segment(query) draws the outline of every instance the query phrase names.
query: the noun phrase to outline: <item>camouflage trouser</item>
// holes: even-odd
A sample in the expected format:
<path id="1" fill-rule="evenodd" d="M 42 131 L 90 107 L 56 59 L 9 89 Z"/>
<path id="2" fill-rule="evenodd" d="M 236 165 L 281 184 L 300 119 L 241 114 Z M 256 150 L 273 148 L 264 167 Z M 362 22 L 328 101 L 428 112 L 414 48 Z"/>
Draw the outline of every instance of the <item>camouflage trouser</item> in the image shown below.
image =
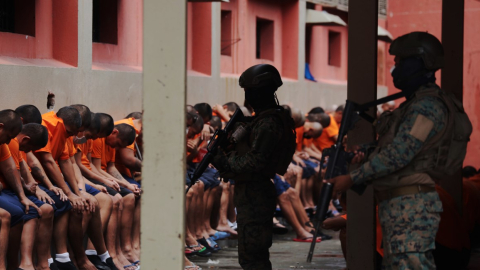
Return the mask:
<path id="1" fill-rule="evenodd" d="M 441 200 L 436 192 L 430 192 L 411 195 L 402 196 L 381 202 L 379 205 L 379 217 L 382 229 L 384 254 L 382 269 L 435 269 L 435 264 L 432 252 L 435 247 L 435 237 L 438 229 L 440 218 L 440 212 L 443 212 Z"/>
<path id="2" fill-rule="evenodd" d="M 267 177 L 265 181 L 245 182 L 242 183 L 236 182 L 234 196 L 234 200 L 237 210 L 238 238 L 238 248 L 239 262 L 243 269 L 254 270 L 268 270 L 273 268 L 269 260 L 269 249 L 272 244 L 272 224 L 273 216 L 276 205 L 276 192 L 273 184 Z"/>

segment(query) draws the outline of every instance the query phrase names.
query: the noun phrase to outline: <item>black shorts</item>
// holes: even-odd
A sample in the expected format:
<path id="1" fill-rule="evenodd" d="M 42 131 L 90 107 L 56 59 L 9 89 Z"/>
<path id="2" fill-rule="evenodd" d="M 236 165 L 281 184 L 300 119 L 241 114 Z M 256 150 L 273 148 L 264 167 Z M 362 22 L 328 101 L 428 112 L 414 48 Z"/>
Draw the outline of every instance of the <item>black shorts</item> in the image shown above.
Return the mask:
<path id="1" fill-rule="evenodd" d="M 115 196 L 116 194 L 120 194 L 123 198 L 124 197 L 132 193 L 133 192 L 123 187 L 120 187 L 120 192 L 116 191 L 115 189 L 111 188 L 100 182 L 92 179 L 90 179 L 88 180 L 95 184 L 101 185 L 105 187 L 106 187 L 107 191 L 110 195 Z"/>

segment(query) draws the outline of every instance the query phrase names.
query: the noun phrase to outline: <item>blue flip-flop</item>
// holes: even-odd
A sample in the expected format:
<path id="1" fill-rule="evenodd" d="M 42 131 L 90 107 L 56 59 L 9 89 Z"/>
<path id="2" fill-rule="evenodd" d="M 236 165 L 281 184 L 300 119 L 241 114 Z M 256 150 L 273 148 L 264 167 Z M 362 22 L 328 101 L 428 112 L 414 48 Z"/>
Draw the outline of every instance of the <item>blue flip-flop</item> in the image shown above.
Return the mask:
<path id="1" fill-rule="evenodd" d="M 220 247 L 211 237 L 207 239 L 207 241 L 211 247 L 216 251 L 214 252 L 217 252 L 222 249 Z"/>
<path id="2" fill-rule="evenodd" d="M 211 237 L 209 238 L 215 241 L 224 239 L 230 237 L 230 233 L 218 231 L 216 231 L 214 235 Z"/>

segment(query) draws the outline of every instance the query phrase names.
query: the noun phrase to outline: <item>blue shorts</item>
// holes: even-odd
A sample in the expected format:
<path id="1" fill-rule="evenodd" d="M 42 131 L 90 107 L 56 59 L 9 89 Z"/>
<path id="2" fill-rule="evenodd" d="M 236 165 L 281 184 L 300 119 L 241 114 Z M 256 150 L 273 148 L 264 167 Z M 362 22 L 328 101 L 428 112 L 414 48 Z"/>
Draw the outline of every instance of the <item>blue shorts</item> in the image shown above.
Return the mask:
<path id="1" fill-rule="evenodd" d="M 54 217 L 58 217 L 72 209 L 72 207 L 69 201 L 62 201 L 58 195 L 57 195 L 53 192 L 49 190 L 43 185 L 39 184 L 38 187 L 48 194 L 54 201 L 56 203 L 51 206 L 54 208 Z"/>
<path id="2" fill-rule="evenodd" d="M 116 191 L 116 190 L 110 187 L 109 187 L 103 183 L 100 182 L 93 179 L 89 179 L 91 182 L 95 184 L 104 186 L 107 190 L 107 192 L 112 196 L 116 196 L 114 195 L 119 194 L 123 197 L 124 197 L 132 193 L 131 191 L 126 188 L 120 186 L 120 192 Z"/>
<path id="3" fill-rule="evenodd" d="M 5 195 L 2 191 L 2 193 L 0 193 L 0 208 L 8 212 L 11 216 L 10 225 L 12 227 L 23 221 L 23 217 L 25 213 L 22 207 L 20 207 L 15 204 L 10 203 L 8 196 L 9 195 Z"/>
<path id="4" fill-rule="evenodd" d="M 203 182 L 205 186 L 205 190 L 211 189 L 216 187 L 220 185 L 219 174 L 217 170 L 209 167 L 207 167 L 207 168 L 200 178 L 200 182 L 201 180 Z"/>
<path id="5" fill-rule="evenodd" d="M 302 167 L 303 169 L 302 178 L 304 179 L 309 178 L 314 175 L 316 174 L 315 168 L 318 167 L 318 164 L 309 160 L 304 160 L 306 167 Z"/>
<path id="6" fill-rule="evenodd" d="M 136 185 L 140 188 L 141 188 L 141 184 L 135 180 L 133 178 L 126 175 L 122 174 L 123 178 L 128 182 L 131 184 L 135 184 Z"/>
<path id="7" fill-rule="evenodd" d="M 97 195 L 97 194 L 101 192 L 97 189 L 87 184 L 85 184 L 85 192 L 93 196 Z M 73 191 L 69 184 L 68 183 L 67 181 L 66 183 L 68 187 L 69 187 L 72 192 L 73 192 Z M 80 187 L 79 190 L 81 191 Z"/>
<path id="8" fill-rule="evenodd" d="M 191 183 L 191 180 L 189 172 L 187 170 L 185 183 L 188 187 Z"/>
<path id="9" fill-rule="evenodd" d="M 2 208 L 9 212 L 11 216 L 11 226 L 15 225 L 21 221 L 25 222 L 35 218 L 39 218 L 40 217 L 37 210 L 30 206 L 28 214 L 25 214 L 25 207 L 20 201 L 16 194 L 10 189 L 6 189 L 1 191 L 0 198 L 0 208 Z M 44 203 L 36 198 L 35 196 L 27 196 L 27 198 L 31 200 L 37 207 L 41 207 Z M 8 207 L 7 203 L 12 207 Z M 21 217 L 19 216 L 21 211 Z"/>
<path id="10" fill-rule="evenodd" d="M 284 181 L 279 177 L 281 176 L 276 175 L 273 180 L 274 180 L 274 185 L 276 190 L 277 196 L 277 197 L 284 193 L 285 192 L 291 187 L 289 183 L 285 181 Z"/>
<path id="11" fill-rule="evenodd" d="M 101 192 L 97 189 L 87 184 L 85 184 L 85 189 L 86 189 L 85 191 L 89 194 L 93 196 L 95 196 Z"/>

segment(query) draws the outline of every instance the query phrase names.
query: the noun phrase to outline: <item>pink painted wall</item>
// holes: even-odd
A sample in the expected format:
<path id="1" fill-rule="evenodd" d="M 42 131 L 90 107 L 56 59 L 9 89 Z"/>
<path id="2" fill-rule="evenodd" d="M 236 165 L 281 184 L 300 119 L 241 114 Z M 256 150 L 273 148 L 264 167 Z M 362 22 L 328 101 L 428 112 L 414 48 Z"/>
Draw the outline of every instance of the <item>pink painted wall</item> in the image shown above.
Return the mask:
<path id="1" fill-rule="evenodd" d="M 463 89 L 464 95 L 464 106 L 474 127 L 474 132 L 469 143 L 467 157 L 464 164 L 480 167 L 480 124 L 480 34 L 480 2 L 473 0 L 465 0 L 464 67 L 464 85 Z M 422 1 L 389 1 L 387 25 L 388 30 L 395 38 L 412 31 L 427 31 L 432 34 L 441 39 L 441 1 L 433 0 L 424 0 Z M 393 57 L 388 55 L 386 66 L 385 75 L 390 94 L 398 91 L 393 85 L 389 71 L 394 64 Z M 440 82 L 440 75 L 437 71 L 437 81 Z"/>
<path id="2" fill-rule="evenodd" d="M 142 51 L 143 29 L 143 0 L 118 0 L 118 15 L 117 19 L 118 35 L 118 40 L 117 44 L 98 43 L 94 42 L 92 45 L 92 59 L 93 63 L 102 63 L 133 66 L 142 66 Z"/>
<path id="3" fill-rule="evenodd" d="M 297 79 L 298 61 L 298 50 L 299 6 L 298 1 L 275 1 L 271 0 L 263 1 L 256 1 L 250 0 L 246 1 L 232 0 L 228 3 L 222 3 L 222 10 L 232 10 L 232 43 L 237 42 L 231 46 L 232 56 L 221 55 L 221 72 L 225 74 L 239 74 L 249 67 L 256 64 L 265 63 L 271 64 L 277 67 L 284 77 L 292 79 Z M 273 60 L 261 59 L 256 59 L 256 24 L 257 18 L 273 21 L 274 26 L 273 49 Z"/>
<path id="4" fill-rule="evenodd" d="M 346 81 L 347 79 L 348 45 L 348 28 L 343 26 L 308 26 L 306 31 L 311 31 L 311 37 L 310 44 L 305 48 L 310 51 L 305 53 L 311 57 L 309 57 L 310 70 L 315 79 Z M 329 43 L 329 31 L 340 33 L 341 44 L 340 51 L 340 67 L 328 65 Z M 334 13 L 336 15 L 345 15 L 341 16 L 344 21 L 348 22 L 347 13 L 340 11 L 335 12 L 335 10 L 327 10 L 327 12 Z M 316 5 L 316 10 L 322 10 L 321 5 Z M 311 27 L 311 30 L 307 29 Z"/>
<path id="5" fill-rule="evenodd" d="M 281 71 L 283 76 L 293 79 L 298 79 L 298 57 L 299 45 L 298 38 L 293 38 L 294 36 L 298 37 L 299 21 L 299 1 L 288 1 L 283 4 L 282 11 L 283 22 L 282 29 L 282 62 L 283 62 Z"/>
<path id="6" fill-rule="evenodd" d="M 220 67 L 221 73 L 230 74 L 234 74 L 240 72 L 233 67 L 238 66 L 237 61 L 237 57 L 236 57 L 239 53 L 240 44 L 245 43 L 245 38 L 240 37 L 240 17 L 238 4 L 238 0 L 230 0 L 230 2 L 226 2 L 222 3 L 221 9 L 231 11 L 232 22 L 231 25 L 231 35 L 230 39 L 231 56 L 225 55 L 221 55 L 221 65 Z M 228 43 L 224 41 L 223 44 Z M 243 34 L 243 27 L 242 32 Z"/>
<path id="7" fill-rule="evenodd" d="M 212 4 L 208 2 L 188 2 L 187 7 L 187 69 L 206 75 L 211 75 L 212 33 Z"/>

